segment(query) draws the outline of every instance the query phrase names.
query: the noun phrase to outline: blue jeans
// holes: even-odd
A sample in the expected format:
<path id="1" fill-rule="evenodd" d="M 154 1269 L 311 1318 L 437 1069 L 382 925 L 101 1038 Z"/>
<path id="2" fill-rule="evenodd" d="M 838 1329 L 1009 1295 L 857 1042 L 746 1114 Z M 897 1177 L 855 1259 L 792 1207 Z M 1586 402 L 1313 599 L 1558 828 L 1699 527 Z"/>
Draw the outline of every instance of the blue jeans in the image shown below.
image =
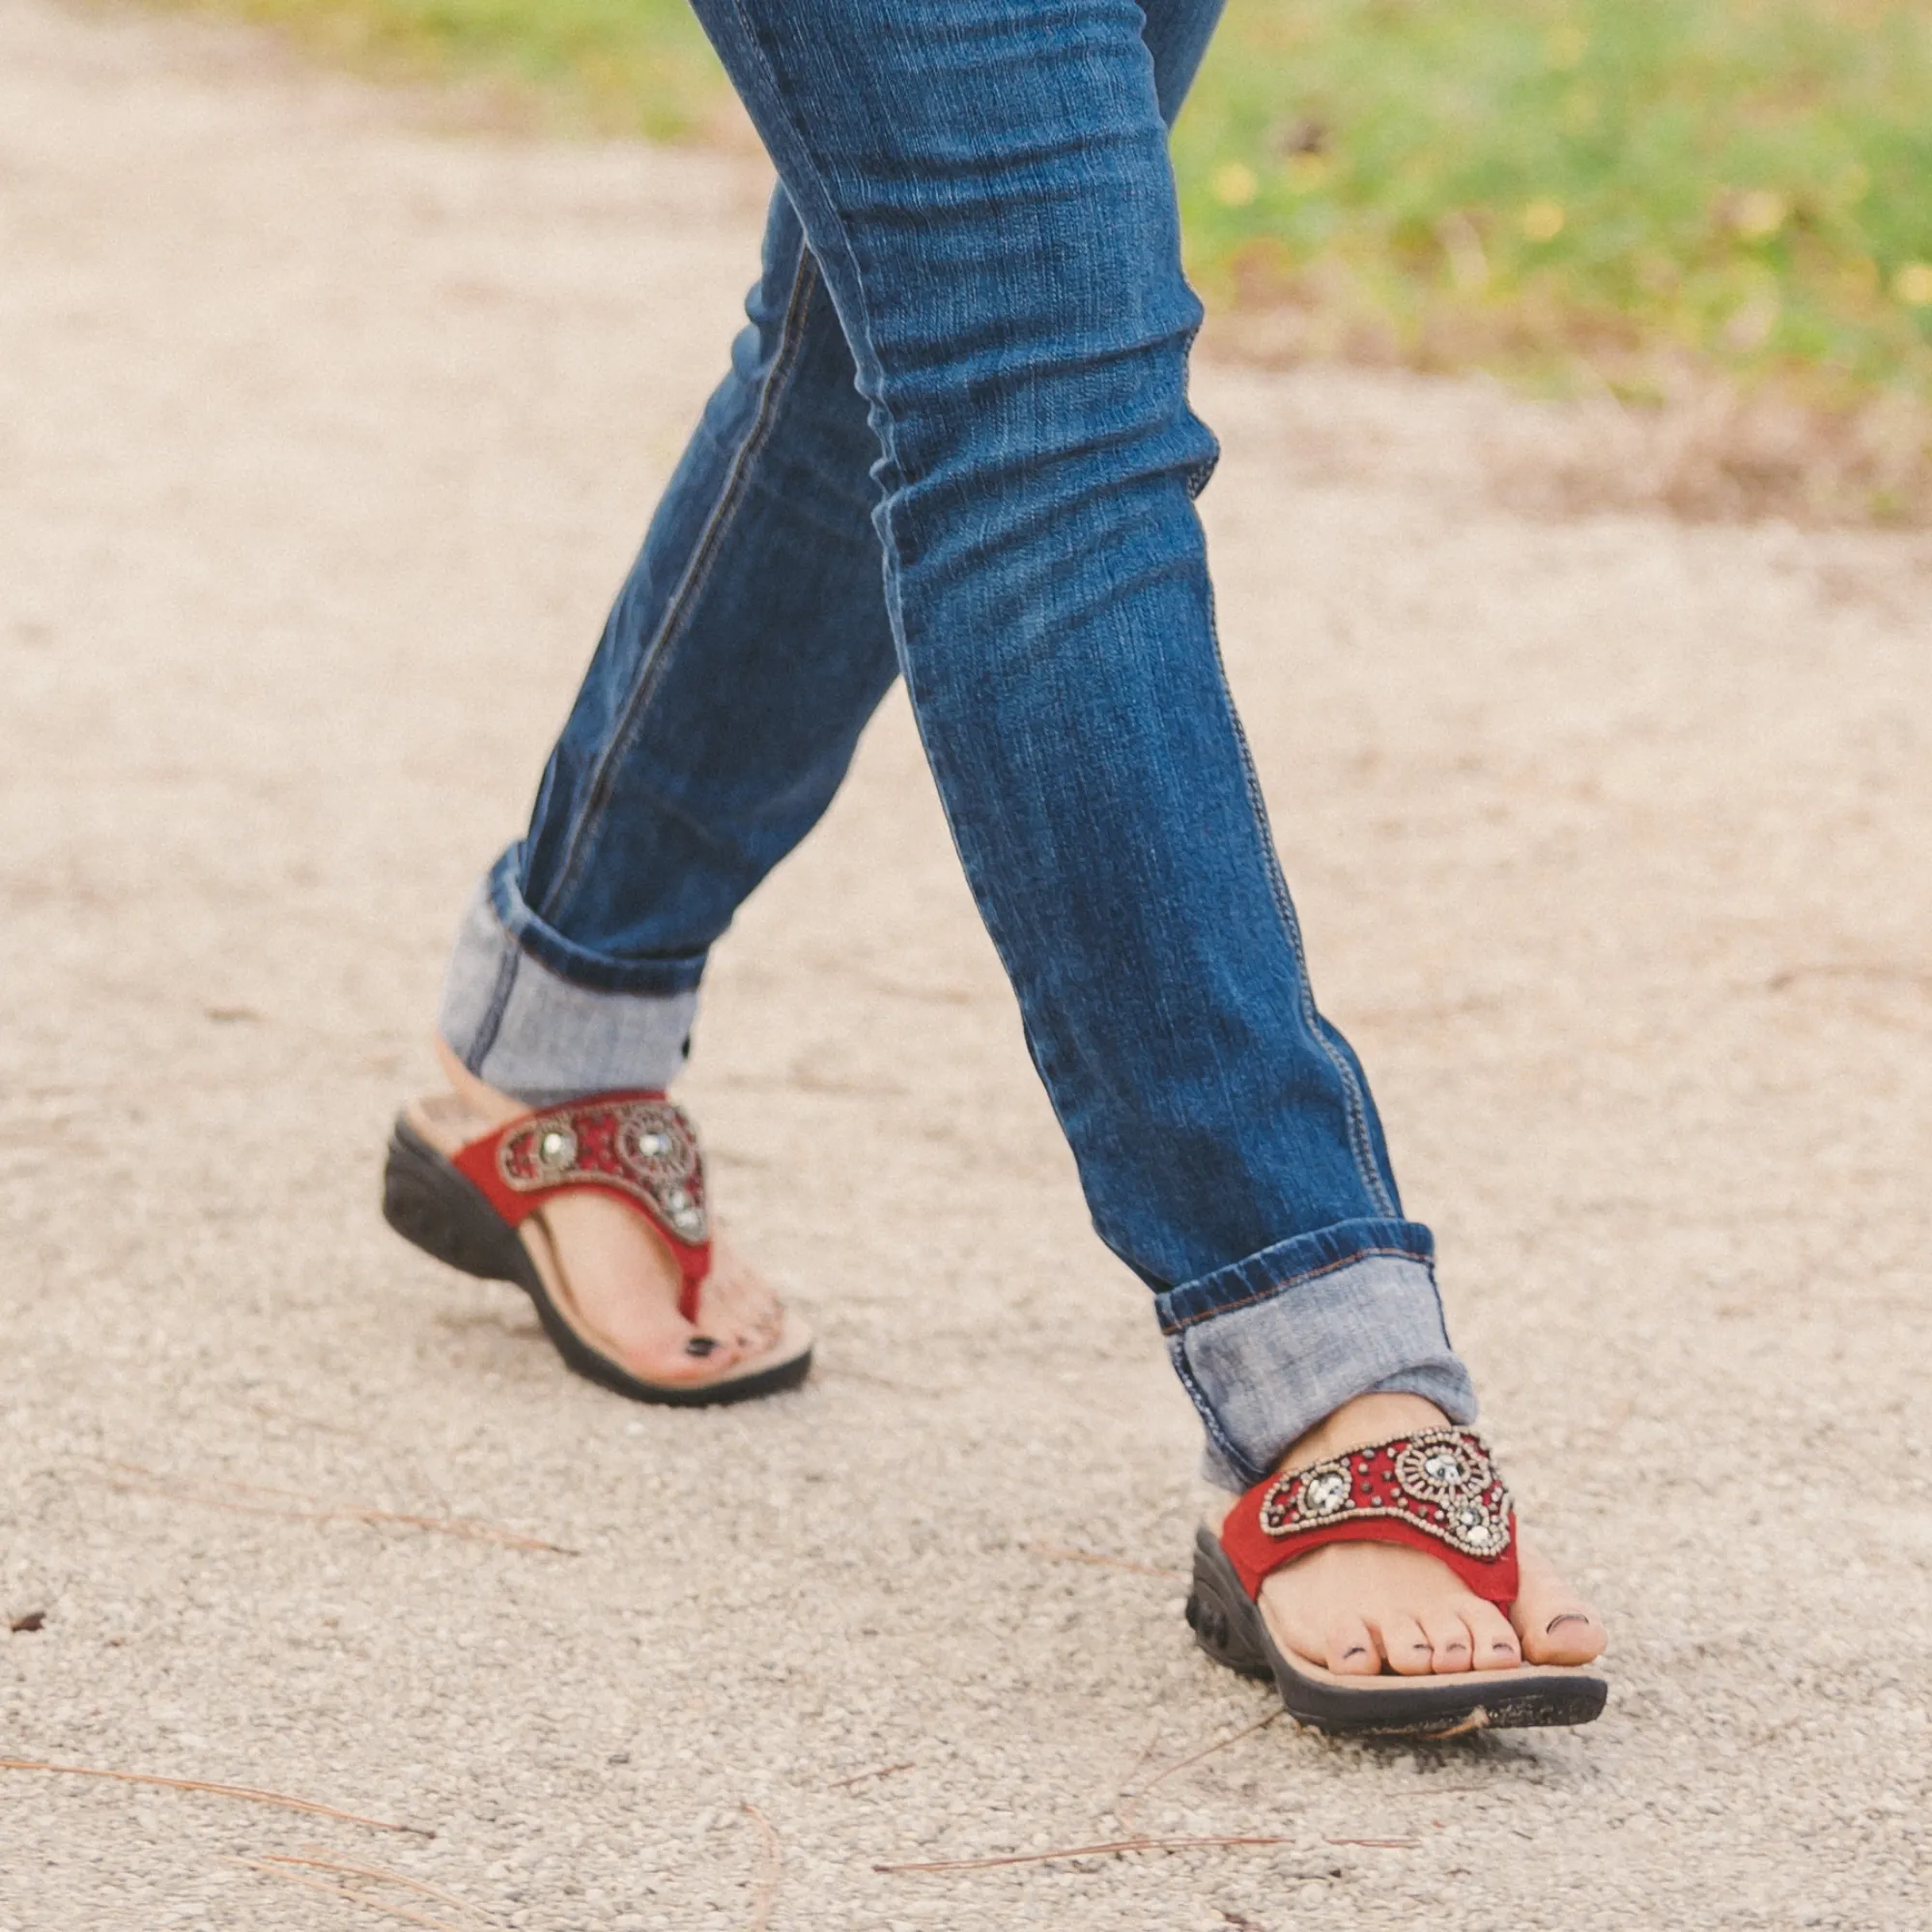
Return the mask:
<path id="1" fill-rule="evenodd" d="M 1218 656 L 1203 534 L 1193 504 L 1218 452 L 1186 402 L 1187 354 L 1202 312 L 1183 278 L 1166 129 L 1212 31 L 1218 0 L 694 0 L 780 172 L 748 327 L 660 506 L 543 780 L 528 833 L 491 871 L 462 929 L 440 1017 L 444 1037 L 478 1076 L 533 1103 L 597 1089 L 665 1086 L 681 1066 L 705 955 L 744 898 L 821 816 L 882 694 L 901 674 L 971 889 L 1016 993 L 1032 1056 L 1072 1149 L 1098 1234 L 1149 1287 L 1174 1364 L 1205 1421 L 1209 1473 L 1231 1487 L 1256 1481 L 1301 1432 L 1365 1389 L 1411 1390 L 1472 1421 L 1473 1392 L 1444 1332 L 1427 1228 L 1406 1220 L 1362 1067 L 1313 1002 L 1298 930 Z"/>

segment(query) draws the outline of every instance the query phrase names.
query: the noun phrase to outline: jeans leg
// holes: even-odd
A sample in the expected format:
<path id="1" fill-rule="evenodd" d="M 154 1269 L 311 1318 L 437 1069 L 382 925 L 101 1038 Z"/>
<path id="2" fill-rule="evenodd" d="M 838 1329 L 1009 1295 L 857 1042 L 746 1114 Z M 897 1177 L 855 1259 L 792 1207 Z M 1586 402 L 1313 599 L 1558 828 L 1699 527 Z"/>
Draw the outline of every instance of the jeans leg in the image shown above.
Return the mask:
<path id="1" fill-rule="evenodd" d="M 897 672 L 872 510 L 877 444 L 853 380 L 852 356 L 789 200 L 780 188 L 769 212 L 762 273 L 748 301 L 749 325 L 657 511 L 544 775 L 526 837 L 501 856 L 467 914 L 444 990 L 441 1033 L 474 1072 L 533 1103 L 599 1088 L 666 1086 L 681 1065 L 707 952 L 745 897 L 820 817 L 848 766 L 860 732 Z"/>
<path id="2" fill-rule="evenodd" d="M 1414 1385 L 1464 1414 L 1473 1398 L 1441 1326 L 1427 1230 L 1403 1219 L 1379 1127 L 1355 1056 L 1320 1015 L 1213 638 L 1205 545 L 1192 503 L 1216 452 L 1186 402 L 1186 358 L 1200 311 L 1180 273 L 1179 226 L 1159 97 L 1138 0 L 696 0 L 697 11 L 780 169 L 842 321 L 877 438 L 888 603 L 910 696 L 964 867 L 1018 997 L 1031 1050 L 1075 1153 L 1098 1232 L 1155 1291 L 1177 1366 L 1201 1408 L 1221 1475 L 1254 1480 L 1293 1435 L 1364 1386 Z"/>
<path id="3" fill-rule="evenodd" d="M 1319 1015 L 1213 639 L 1204 546 L 1190 499 L 1212 467 L 1213 444 L 1185 404 L 1185 359 L 1199 311 L 1182 279 L 1150 24 L 1136 0 L 698 0 L 697 9 L 776 159 L 847 342 L 869 420 L 891 631 L 964 867 L 1018 995 L 1031 1049 L 1073 1148 L 1099 1233 L 1153 1289 L 1174 1360 L 1208 1427 L 1212 1472 L 1232 1483 L 1254 1479 L 1302 1429 L 1365 1387 L 1412 1388 L 1466 1420 L 1474 1399 L 1441 1327 L 1427 1230 L 1403 1219 L 1378 1121 L 1353 1054 Z M 689 951 L 572 958 L 532 924 L 519 948 L 574 987 L 635 999 L 688 994 L 696 975 Z M 517 992 L 499 971 L 479 1009 L 513 1018 Z M 506 927 L 530 908 L 508 901 L 499 867 L 495 913 Z M 568 863 L 556 862 L 546 890 L 578 891 Z M 781 354 L 759 384 L 772 396 Z"/>
<path id="4" fill-rule="evenodd" d="M 501 856 L 467 912 L 445 989 L 440 1030 L 474 1072 L 536 1104 L 602 1086 L 665 1086 L 682 1065 L 706 953 L 744 898 L 821 815 L 848 765 L 858 735 L 897 670 L 872 512 L 879 449 L 855 383 L 853 356 L 782 186 L 771 204 L 760 278 L 748 298 L 749 326 L 655 516 L 546 771 L 526 838 Z M 1178 112 L 1217 19 L 1222 0 L 1153 0 L 1142 25 L 1164 117 Z"/>

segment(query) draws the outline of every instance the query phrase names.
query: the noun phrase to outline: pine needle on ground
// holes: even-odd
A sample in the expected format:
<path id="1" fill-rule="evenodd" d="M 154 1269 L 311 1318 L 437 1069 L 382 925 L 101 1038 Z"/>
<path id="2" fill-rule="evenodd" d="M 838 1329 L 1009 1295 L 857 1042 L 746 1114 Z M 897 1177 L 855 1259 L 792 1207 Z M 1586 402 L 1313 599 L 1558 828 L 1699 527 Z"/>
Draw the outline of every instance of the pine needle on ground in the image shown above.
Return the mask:
<path id="1" fill-rule="evenodd" d="M 52 1774 L 214 1795 L 320 1816 L 375 1830 L 433 1838 L 436 1833 L 426 1828 L 373 1818 L 296 1796 L 219 1782 L 47 1761 L 0 1757 L 0 1770 Z"/>

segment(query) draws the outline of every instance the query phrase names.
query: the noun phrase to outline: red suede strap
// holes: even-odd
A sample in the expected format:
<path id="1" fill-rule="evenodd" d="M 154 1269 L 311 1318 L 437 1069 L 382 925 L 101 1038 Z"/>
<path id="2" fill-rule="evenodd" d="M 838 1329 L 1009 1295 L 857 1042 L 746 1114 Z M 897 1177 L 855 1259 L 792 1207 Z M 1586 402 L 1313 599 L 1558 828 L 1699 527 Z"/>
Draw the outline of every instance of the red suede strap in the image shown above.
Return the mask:
<path id="1" fill-rule="evenodd" d="M 710 1232 L 701 1156 L 695 1128 L 687 1116 L 659 1091 L 607 1093 L 523 1115 L 460 1150 L 453 1162 L 513 1227 L 563 1193 L 587 1187 L 611 1193 L 643 1209 L 671 1249 L 681 1275 L 679 1309 L 686 1320 L 696 1321 L 700 1290 L 711 1264 Z"/>
<path id="2" fill-rule="evenodd" d="M 1470 1431 L 1447 1427 L 1371 1444 L 1258 1484 L 1237 1501 L 1220 1530 L 1221 1543 L 1250 1598 L 1257 1595 L 1266 1575 L 1321 1545 L 1337 1542 L 1384 1542 L 1418 1548 L 1448 1566 L 1477 1596 L 1505 1606 L 1514 1601 L 1519 1589 L 1513 1502 L 1482 1439 Z"/>

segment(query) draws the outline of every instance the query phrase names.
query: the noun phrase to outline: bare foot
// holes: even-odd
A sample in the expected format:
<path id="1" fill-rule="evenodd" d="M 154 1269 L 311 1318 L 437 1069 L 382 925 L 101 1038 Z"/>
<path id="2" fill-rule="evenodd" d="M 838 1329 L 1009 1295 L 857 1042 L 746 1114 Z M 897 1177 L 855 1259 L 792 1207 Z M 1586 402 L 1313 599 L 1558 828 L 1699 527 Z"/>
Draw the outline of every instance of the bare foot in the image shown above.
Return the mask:
<path id="1" fill-rule="evenodd" d="M 1536 1548 L 1519 1535 L 1520 1594 L 1508 1616 L 1470 1592 L 1447 1566 L 1418 1549 L 1386 1544 L 1342 1543 L 1321 1546 L 1266 1577 L 1258 1601 L 1276 1644 L 1339 1674 L 1375 1675 L 1386 1668 L 1406 1676 L 1514 1667 L 1521 1662 L 1573 1665 L 1588 1662 L 1602 1651 L 1605 1638 L 1601 1622 Z M 1284 1470 L 1302 1467 L 1364 1444 L 1418 1430 L 1449 1426 L 1435 1406 L 1410 1395 L 1369 1394 L 1345 1405 L 1293 1446 L 1279 1466 Z"/>
<path id="2" fill-rule="evenodd" d="M 697 1325 L 686 1321 L 677 1310 L 680 1277 L 674 1256 L 642 1212 L 611 1196 L 585 1188 L 552 1202 L 523 1225 L 526 1243 L 545 1248 L 554 1272 L 566 1283 L 574 1321 L 601 1350 L 641 1379 L 663 1383 L 699 1384 L 718 1378 L 778 1345 L 784 1330 L 784 1312 L 776 1294 L 714 1222 L 712 1268 L 704 1283 Z M 481 1082 L 438 1039 L 437 1054 L 455 1099 L 475 1121 L 478 1133 L 527 1111 L 526 1104 Z"/>

